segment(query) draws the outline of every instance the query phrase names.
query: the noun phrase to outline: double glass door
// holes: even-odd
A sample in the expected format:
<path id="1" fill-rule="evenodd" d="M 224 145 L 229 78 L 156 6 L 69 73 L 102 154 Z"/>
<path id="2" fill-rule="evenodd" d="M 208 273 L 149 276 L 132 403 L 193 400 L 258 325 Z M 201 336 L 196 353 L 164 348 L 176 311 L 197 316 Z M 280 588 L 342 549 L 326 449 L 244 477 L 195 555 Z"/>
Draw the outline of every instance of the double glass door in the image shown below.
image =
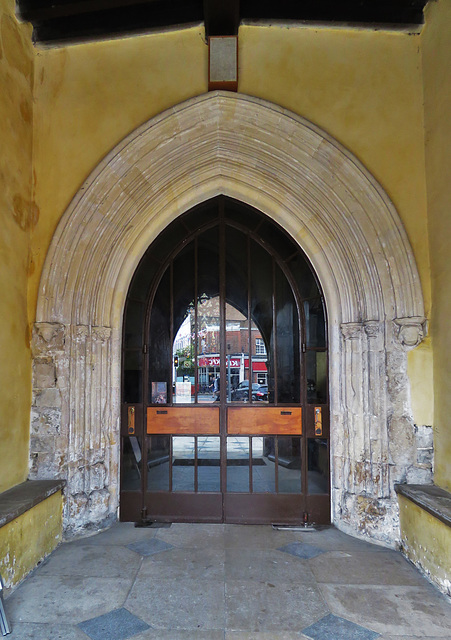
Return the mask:
<path id="1" fill-rule="evenodd" d="M 221 196 L 181 216 L 151 245 L 138 268 L 129 290 L 124 320 L 121 491 L 121 520 L 149 518 L 157 520 L 262 523 L 329 522 L 329 429 L 326 327 L 322 295 L 314 275 L 302 251 L 280 228 L 258 211 Z"/>

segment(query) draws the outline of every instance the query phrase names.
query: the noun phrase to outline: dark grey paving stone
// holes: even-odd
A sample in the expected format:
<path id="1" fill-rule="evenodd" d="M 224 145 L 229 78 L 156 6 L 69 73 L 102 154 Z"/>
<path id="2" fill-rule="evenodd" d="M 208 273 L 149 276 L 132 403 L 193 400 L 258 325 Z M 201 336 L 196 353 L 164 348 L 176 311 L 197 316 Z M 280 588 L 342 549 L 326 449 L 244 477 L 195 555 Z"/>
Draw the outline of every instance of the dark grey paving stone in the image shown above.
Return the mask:
<path id="1" fill-rule="evenodd" d="M 384 585 L 403 585 L 420 586 L 424 585 L 425 580 L 414 566 L 406 561 L 400 553 L 390 552 L 385 554 L 357 551 L 328 552 L 311 559 L 309 564 L 318 583 L 353 584 Z"/>
<path id="2" fill-rule="evenodd" d="M 451 603 L 431 585 L 426 582 L 422 588 L 406 586 L 383 586 L 323 584 L 321 589 L 332 613 L 388 636 L 407 636 L 451 638 Z"/>
<path id="3" fill-rule="evenodd" d="M 257 632 L 241 631 L 226 631 L 225 636 L 225 640 L 307 640 L 307 637 L 303 634 L 299 632 L 289 631 L 280 631 L 282 632 L 272 631 L 268 632 L 262 631 Z"/>
<path id="4" fill-rule="evenodd" d="M 283 584 L 231 581 L 226 583 L 226 631 L 272 631 L 280 633 L 284 631 L 299 631 L 330 612 L 320 592 L 314 585 Z"/>
<path id="5" fill-rule="evenodd" d="M 38 570 L 39 575 L 97 576 L 99 577 L 134 576 L 142 560 L 132 551 L 124 547 L 91 545 L 64 545 L 55 551 Z"/>
<path id="6" fill-rule="evenodd" d="M 315 584 L 315 579 L 307 562 L 294 561 L 289 555 L 276 550 L 239 548 L 235 549 L 226 548 L 225 553 L 225 581 L 254 581 L 258 583 L 267 582 L 277 584 L 285 583 L 294 584 Z"/>
<path id="7" fill-rule="evenodd" d="M 153 581 L 147 576 L 138 575 L 136 581 L 126 602 L 126 608 L 156 629 L 199 630 L 224 630 L 224 580 L 210 580 L 198 581 L 186 579 L 160 579 Z"/>
<path id="8" fill-rule="evenodd" d="M 93 640 L 125 640 L 138 633 L 149 629 L 149 625 L 136 616 L 132 614 L 125 608 L 120 608 L 103 615 L 83 622 L 78 625 L 81 630 Z"/>
<path id="9" fill-rule="evenodd" d="M 298 532 L 296 538 L 299 541 L 316 546 L 324 550 L 343 551 L 365 551 L 375 553 L 396 553 L 391 549 L 363 540 L 344 533 L 332 526 L 323 529 L 307 532 Z"/>
<path id="10" fill-rule="evenodd" d="M 41 624 L 33 623 L 14 623 L 11 634 L 6 636 L 7 640 L 86 640 L 86 635 L 79 629 L 75 626 L 65 625 L 60 623 L 56 625 Z"/>
<path id="11" fill-rule="evenodd" d="M 43 576 L 35 575 L 28 579 L 9 596 L 5 603 L 6 612 L 11 623 L 20 622 L 57 624 L 76 624 L 87 619 L 106 613 L 111 610 L 122 606 L 133 583 L 133 579 L 120 577 L 108 578 L 72 576 Z"/>
<path id="12" fill-rule="evenodd" d="M 133 640 L 224 640 L 224 630 L 214 630 L 210 629 L 206 631 L 203 631 L 199 629 L 193 630 L 175 630 L 177 629 L 164 630 L 158 629 L 160 630 L 150 630 L 133 637 Z"/>
<path id="13" fill-rule="evenodd" d="M 158 553 L 169 550 L 174 548 L 173 545 L 162 540 L 154 538 L 149 539 L 137 541 L 127 545 L 128 548 L 138 553 L 142 556 L 151 556 Z"/>
<path id="14" fill-rule="evenodd" d="M 325 552 L 323 550 L 313 545 L 300 542 L 293 542 L 278 548 L 278 550 L 292 555 L 298 557 L 302 559 L 311 559 Z"/>
<path id="15" fill-rule="evenodd" d="M 216 580 L 224 580 L 224 566 L 225 554 L 224 550 L 218 549 L 185 549 L 173 548 L 170 554 L 156 554 L 144 559 L 139 572 L 139 576 L 147 576 L 151 580 L 166 579 Z"/>
<path id="16" fill-rule="evenodd" d="M 313 640 L 373 640 L 379 637 L 380 634 L 332 614 L 329 614 L 304 630 L 303 631 L 304 635 Z"/>

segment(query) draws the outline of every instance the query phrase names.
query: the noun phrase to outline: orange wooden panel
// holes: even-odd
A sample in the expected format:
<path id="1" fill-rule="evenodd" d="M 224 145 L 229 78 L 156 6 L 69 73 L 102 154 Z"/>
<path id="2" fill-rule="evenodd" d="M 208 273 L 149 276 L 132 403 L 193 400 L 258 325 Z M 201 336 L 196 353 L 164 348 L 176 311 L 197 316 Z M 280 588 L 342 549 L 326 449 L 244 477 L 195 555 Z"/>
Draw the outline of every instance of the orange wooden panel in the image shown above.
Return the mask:
<path id="1" fill-rule="evenodd" d="M 147 407 L 147 434 L 163 434 L 186 435 L 194 434 L 205 435 L 219 434 L 219 407 L 162 407 Z"/>
<path id="2" fill-rule="evenodd" d="M 302 433 L 302 407 L 230 407 L 227 411 L 227 430 L 228 434 L 235 435 L 243 434 L 250 435 L 298 435 Z"/>

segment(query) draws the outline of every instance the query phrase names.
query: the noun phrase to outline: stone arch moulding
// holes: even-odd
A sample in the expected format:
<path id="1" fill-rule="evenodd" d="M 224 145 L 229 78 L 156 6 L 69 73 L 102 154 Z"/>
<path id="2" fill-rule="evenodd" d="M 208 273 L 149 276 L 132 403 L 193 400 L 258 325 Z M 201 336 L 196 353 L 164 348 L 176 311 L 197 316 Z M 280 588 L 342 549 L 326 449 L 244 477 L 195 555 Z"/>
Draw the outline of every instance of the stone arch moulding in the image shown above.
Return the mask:
<path id="1" fill-rule="evenodd" d="M 254 206 L 281 224 L 301 246 L 313 264 L 323 287 L 328 311 L 330 356 L 331 450 L 332 518 L 337 527 L 394 545 L 399 530 L 393 483 L 418 477 L 414 428 L 410 413 L 405 351 L 421 341 L 425 324 L 421 287 L 413 255 L 397 211 L 376 181 L 353 155 L 310 122 L 273 104 L 248 96 L 224 92 L 212 92 L 184 102 L 151 119 L 118 144 L 90 175 L 62 217 L 51 244 L 42 275 L 33 340 L 34 382 L 31 435 L 31 477 L 66 477 L 65 527 L 68 533 L 99 526 L 116 517 L 119 491 L 120 349 L 122 315 L 128 285 L 141 256 L 158 233 L 178 215 L 208 198 L 222 193 Z"/>

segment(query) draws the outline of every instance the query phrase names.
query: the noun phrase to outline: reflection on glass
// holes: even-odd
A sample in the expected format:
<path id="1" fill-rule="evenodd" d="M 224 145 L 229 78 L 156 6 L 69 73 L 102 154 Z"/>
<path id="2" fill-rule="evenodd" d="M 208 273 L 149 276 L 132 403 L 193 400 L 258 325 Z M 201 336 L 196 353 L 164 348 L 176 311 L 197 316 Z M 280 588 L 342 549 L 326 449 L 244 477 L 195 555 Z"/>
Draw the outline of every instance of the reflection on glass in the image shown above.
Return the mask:
<path id="1" fill-rule="evenodd" d="M 291 287 L 285 275 L 279 267 L 276 267 L 276 324 L 277 346 L 277 400 L 281 403 L 300 403 L 300 356 L 298 311 Z"/>
<path id="2" fill-rule="evenodd" d="M 175 436 L 172 439 L 172 491 L 194 491 L 194 473 L 195 469 L 194 465 L 195 453 L 195 437 Z"/>
<path id="3" fill-rule="evenodd" d="M 274 402 L 273 392 L 274 386 L 274 370 L 271 364 L 274 360 L 273 355 L 273 303 L 274 299 L 273 272 L 273 260 L 270 254 L 258 243 L 250 241 L 250 263 L 251 281 L 250 302 L 252 326 L 251 358 L 252 362 L 252 383 L 262 384 L 261 394 L 254 390 L 252 401 L 257 403 L 263 401 Z M 266 354 L 262 354 L 262 345 Z"/>
<path id="4" fill-rule="evenodd" d="M 249 378 L 250 374 L 249 365 L 249 324 L 245 313 L 229 304 L 226 304 L 226 363 L 227 401 L 247 401 L 249 398 Z"/>
<path id="5" fill-rule="evenodd" d="M 208 294 L 204 293 L 200 296 L 197 307 L 197 323 L 198 375 L 199 389 L 198 402 L 210 402 L 219 401 L 220 351 L 220 312 L 219 295 L 209 299 Z"/>
<path id="6" fill-rule="evenodd" d="M 169 491 L 169 468 L 170 446 L 170 436 L 152 436 L 148 438 L 148 460 L 147 465 L 148 469 L 147 480 L 147 487 L 149 491 Z"/>
<path id="7" fill-rule="evenodd" d="M 253 493 L 259 493 L 267 492 L 275 493 L 275 437 L 252 437 L 252 469 Z"/>
<path id="8" fill-rule="evenodd" d="M 141 444 L 137 437 L 133 436 L 123 438 L 122 464 L 121 473 L 121 483 L 123 491 L 141 490 L 141 461 L 142 457 L 141 452 Z"/>
<path id="9" fill-rule="evenodd" d="M 324 312 L 322 302 L 320 298 L 315 299 L 304 302 L 304 308 L 306 328 L 306 342 L 308 347 L 326 347 Z"/>
<path id="10" fill-rule="evenodd" d="M 168 321 L 170 314 L 170 270 L 167 269 L 156 292 L 150 320 L 149 347 L 149 378 L 148 401 L 152 402 L 152 382 L 166 383 L 166 389 L 169 390 L 171 377 L 171 344 L 170 327 Z"/>
<path id="11" fill-rule="evenodd" d="M 187 403 L 194 402 L 196 369 L 195 362 L 196 357 L 195 348 L 195 305 L 194 301 L 195 295 L 195 243 L 192 242 L 178 254 L 173 263 L 173 330 L 174 342 L 172 346 L 173 359 L 172 363 L 173 389 L 175 393 L 174 402 L 181 403 Z"/>
<path id="12" fill-rule="evenodd" d="M 232 492 L 249 492 L 249 458 L 250 450 L 248 437 L 239 437 L 229 436 L 227 439 L 227 491 Z"/>
<path id="13" fill-rule="evenodd" d="M 214 437 L 198 436 L 197 439 L 198 463 L 197 461 L 198 485 L 198 492 L 220 492 L 220 437 Z"/>
<path id="14" fill-rule="evenodd" d="M 278 489 L 279 493 L 301 493 L 301 437 L 279 436 L 278 439 Z"/>
<path id="15" fill-rule="evenodd" d="M 126 350 L 124 353 L 124 372 L 123 395 L 124 402 L 129 403 L 140 403 L 142 396 L 142 366 L 143 362 L 142 349 L 138 350 Z"/>
<path id="16" fill-rule="evenodd" d="M 329 491 L 329 458 L 327 440 L 325 439 L 316 438 L 308 440 L 308 494 L 327 494 Z"/>
<path id="17" fill-rule="evenodd" d="M 306 366 L 307 388 L 307 401 L 310 403 L 325 403 L 327 400 L 327 352 L 323 351 L 308 351 L 306 354 Z"/>

